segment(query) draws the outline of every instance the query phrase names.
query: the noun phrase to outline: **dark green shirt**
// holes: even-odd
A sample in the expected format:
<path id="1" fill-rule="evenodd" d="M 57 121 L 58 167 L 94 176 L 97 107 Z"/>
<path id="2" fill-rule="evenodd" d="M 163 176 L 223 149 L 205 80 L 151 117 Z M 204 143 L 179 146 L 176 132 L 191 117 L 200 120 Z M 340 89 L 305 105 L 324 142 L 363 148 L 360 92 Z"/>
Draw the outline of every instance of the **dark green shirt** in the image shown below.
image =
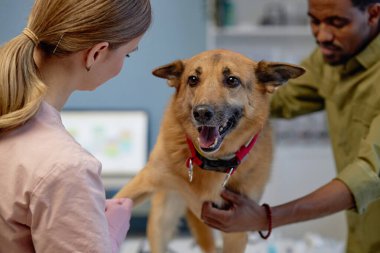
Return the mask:
<path id="1" fill-rule="evenodd" d="M 326 65 L 318 48 L 305 60 L 301 64 L 307 71 L 304 75 L 279 88 L 273 95 L 271 107 L 272 116 L 277 117 L 290 118 L 322 110 L 326 110 L 328 121 L 328 128 L 334 155 L 337 171 L 337 178 L 344 182 L 352 192 L 356 203 L 356 209 L 347 211 L 348 223 L 348 235 L 347 252 L 354 253 L 380 253 L 380 180 L 379 176 L 380 168 L 380 36 L 378 36 L 363 51 L 343 65 L 337 66 Z"/>

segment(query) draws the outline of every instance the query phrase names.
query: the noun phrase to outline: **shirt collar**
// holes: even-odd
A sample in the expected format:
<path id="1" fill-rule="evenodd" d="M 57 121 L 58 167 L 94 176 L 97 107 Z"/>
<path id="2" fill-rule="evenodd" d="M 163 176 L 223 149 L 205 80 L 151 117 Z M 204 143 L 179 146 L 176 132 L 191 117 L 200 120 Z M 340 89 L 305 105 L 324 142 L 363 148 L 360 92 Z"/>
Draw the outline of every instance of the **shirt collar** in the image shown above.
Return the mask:
<path id="1" fill-rule="evenodd" d="M 345 64 L 342 67 L 342 72 L 346 74 L 350 73 L 356 70 L 361 67 L 367 69 L 369 68 L 377 62 L 379 61 L 380 57 L 380 34 L 372 40 L 367 46 L 367 47 L 358 54 L 352 58 Z"/>

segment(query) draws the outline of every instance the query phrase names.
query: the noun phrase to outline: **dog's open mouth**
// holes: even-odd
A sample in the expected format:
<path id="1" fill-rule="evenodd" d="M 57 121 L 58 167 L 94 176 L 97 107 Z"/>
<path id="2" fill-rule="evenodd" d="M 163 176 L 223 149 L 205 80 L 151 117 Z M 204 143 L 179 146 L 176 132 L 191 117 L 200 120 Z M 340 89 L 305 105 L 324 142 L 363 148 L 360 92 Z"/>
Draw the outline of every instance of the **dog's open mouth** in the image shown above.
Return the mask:
<path id="1" fill-rule="evenodd" d="M 202 126 L 198 127 L 199 135 L 199 140 L 200 148 L 205 152 L 211 152 L 215 151 L 219 148 L 223 141 L 223 138 L 236 126 L 237 122 L 236 118 L 235 117 L 231 117 L 230 119 L 223 124 L 219 126 Z"/>

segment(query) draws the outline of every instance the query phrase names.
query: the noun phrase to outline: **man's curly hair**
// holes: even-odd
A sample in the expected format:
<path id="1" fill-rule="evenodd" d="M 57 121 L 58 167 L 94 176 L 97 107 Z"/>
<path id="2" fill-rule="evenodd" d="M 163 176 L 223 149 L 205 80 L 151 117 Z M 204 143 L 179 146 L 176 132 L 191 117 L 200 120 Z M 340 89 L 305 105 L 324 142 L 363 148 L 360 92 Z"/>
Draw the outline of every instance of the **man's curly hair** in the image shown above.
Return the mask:
<path id="1" fill-rule="evenodd" d="M 380 0 L 351 0 L 353 5 L 354 6 L 362 10 L 364 10 L 368 5 L 376 3 L 380 3 Z"/>

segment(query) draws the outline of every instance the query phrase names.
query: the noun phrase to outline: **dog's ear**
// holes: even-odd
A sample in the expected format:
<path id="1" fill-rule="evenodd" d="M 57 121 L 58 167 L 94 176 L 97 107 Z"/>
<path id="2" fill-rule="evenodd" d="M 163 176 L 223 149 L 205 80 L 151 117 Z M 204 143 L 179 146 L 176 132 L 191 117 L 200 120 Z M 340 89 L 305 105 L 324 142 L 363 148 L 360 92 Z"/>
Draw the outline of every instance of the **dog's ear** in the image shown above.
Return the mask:
<path id="1" fill-rule="evenodd" d="M 178 82 L 176 82 L 181 76 L 184 70 L 184 63 L 180 59 L 169 64 L 164 65 L 157 68 L 152 71 L 152 75 L 169 80 L 169 82 L 168 82 L 170 86 L 176 86 Z"/>
<path id="2" fill-rule="evenodd" d="M 264 85 L 267 92 L 272 93 L 274 92 L 276 88 L 285 83 L 290 79 L 296 78 L 300 76 L 305 73 L 305 69 L 299 66 L 291 64 L 284 63 L 270 62 L 260 61 L 258 64 L 255 72 L 258 82 Z"/>

